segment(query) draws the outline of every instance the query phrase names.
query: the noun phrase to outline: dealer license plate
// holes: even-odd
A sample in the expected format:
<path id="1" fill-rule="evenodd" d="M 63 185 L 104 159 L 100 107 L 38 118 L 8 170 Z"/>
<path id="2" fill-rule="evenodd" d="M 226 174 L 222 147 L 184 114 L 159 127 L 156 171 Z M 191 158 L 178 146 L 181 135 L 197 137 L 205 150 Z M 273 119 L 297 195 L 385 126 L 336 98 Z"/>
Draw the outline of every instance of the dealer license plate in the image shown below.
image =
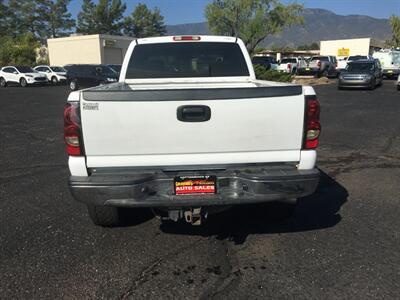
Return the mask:
<path id="1" fill-rule="evenodd" d="M 388 70 L 388 73 L 393 73 L 393 71 L 392 70 Z"/>
<path id="2" fill-rule="evenodd" d="M 306 71 L 309 71 L 310 69 L 311 68 L 306 68 Z"/>
<path id="3" fill-rule="evenodd" d="M 203 194 L 216 194 L 216 176 L 210 176 L 206 175 L 204 176 L 178 176 L 174 178 L 174 186 L 175 194 L 178 195 Z"/>

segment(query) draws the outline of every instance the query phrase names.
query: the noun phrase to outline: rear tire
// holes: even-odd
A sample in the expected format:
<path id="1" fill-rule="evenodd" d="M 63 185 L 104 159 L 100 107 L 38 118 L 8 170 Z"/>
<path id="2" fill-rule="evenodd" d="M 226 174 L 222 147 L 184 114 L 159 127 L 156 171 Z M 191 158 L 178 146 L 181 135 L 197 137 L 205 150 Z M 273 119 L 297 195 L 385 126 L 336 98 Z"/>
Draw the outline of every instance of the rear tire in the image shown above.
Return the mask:
<path id="1" fill-rule="evenodd" d="M 2 87 L 6 87 L 7 85 L 7 84 L 6 80 L 2 77 L 0 77 L 0 86 Z"/>
<path id="2" fill-rule="evenodd" d="M 328 70 L 324 70 L 322 73 L 322 77 L 324 77 L 328 78 L 329 77 L 329 73 Z"/>
<path id="3" fill-rule="evenodd" d="M 374 90 L 376 86 L 376 79 L 374 78 L 373 80 L 372 78 L 369 89 L 372 90 Z"/>
<path id="4" fill-rule="evenodd" d="M 76 81 L 77 80 L 71 80 L 69 84 L 70 89 L 73 91 L 77 90 L 78 89 L 78 85 Z"/>
<path id="5" fill-rule="evenodd" d="M 400 85 L 397 85 L 397 91 L 400 91 Z"/>
<path id="6" fill-rule="evenodd" d="M 52 86 L 53 85 L 57 85 L 58 84 L 58 80 L 56 76 L 53 76 L 51 79 Z"/>
<path id="7" fill-rule="evenodd" d="M 27 82 L 25 78 L 21 78 L 20 81 L 20 86 L 23 87 L 27 87 Z"/>
<path id="8" fill-rule="evenodd" d="M 94 224 L 99 226 L 106 227 L 114 227 L 122 225 L 122 217 L 120 211 L 117 207 L 102 206 L 90 205 L 88 203 L 87 207 L 88 213 L 90 218 Z"/>

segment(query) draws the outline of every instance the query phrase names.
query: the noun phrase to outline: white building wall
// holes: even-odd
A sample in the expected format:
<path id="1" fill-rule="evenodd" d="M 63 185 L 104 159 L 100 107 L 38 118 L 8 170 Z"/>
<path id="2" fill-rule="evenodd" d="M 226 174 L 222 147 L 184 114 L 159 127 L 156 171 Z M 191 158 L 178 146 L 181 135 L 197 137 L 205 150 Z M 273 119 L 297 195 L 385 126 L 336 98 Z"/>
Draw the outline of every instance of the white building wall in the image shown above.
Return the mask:
<path id="1" fill-rule="evenodd" d="M 122 64 L 124 56 L 131 42 L 134 38 L 120 36 L 104 35 L 94 34 L 96 35 L 74 36 L 61 38 L 47 39 L 50 64 L 53 65 L 80 64 Z"/>
<path id="2" fill-rule="evenodd" d="M 320 41 L 320 55 L 330 55 L 340 57 L 351 55 L 368 55 L 370 50 L 371 38 L 361 38 L 357 39 L 348 39 L 340 40 Z M 347 53 L 347 55 L 339 55 Z"/>
<path id="3" fill-rule="evenodd" d="M 81 64 L 97 64 L 101 63 L 100 39 L 98 35 L 88 35 L 86 36 L 74 36 L 62 38 L 48 39 L 49 60 L 51 65 Z"/>

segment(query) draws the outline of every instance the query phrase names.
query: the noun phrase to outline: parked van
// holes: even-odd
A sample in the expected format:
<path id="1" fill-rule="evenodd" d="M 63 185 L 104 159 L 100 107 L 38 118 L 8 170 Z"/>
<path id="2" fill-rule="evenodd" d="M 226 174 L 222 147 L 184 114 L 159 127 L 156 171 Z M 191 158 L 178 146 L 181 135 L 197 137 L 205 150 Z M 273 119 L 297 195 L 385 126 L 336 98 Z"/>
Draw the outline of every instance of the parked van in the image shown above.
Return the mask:
<path id="1" fill-rule="evenodd" d="M 373 54 L 373 58 L 379 60 L 382 68 L 383 74 L 384 76 L 389 77 L 397 77 L 400 73 L 400 50 L 386 49 L 381 49 L 383 50 L 378 51 Z"/>

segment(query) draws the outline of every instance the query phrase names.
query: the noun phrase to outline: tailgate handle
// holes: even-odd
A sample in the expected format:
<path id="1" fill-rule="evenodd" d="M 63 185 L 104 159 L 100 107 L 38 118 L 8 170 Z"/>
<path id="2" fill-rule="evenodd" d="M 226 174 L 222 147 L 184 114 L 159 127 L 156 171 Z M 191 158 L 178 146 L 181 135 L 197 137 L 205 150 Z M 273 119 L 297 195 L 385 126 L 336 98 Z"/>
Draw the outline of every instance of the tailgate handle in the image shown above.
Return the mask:
<path id="1" fill-rule="evenodd" d="M 182 106 L 178 107 L 177 112 L 177 119 L 183 122 L 202 122 L 210 120 L 211 116 L 211 110 L 208 106 L 202 105 L 184 105 L 186 106 Z"/>

